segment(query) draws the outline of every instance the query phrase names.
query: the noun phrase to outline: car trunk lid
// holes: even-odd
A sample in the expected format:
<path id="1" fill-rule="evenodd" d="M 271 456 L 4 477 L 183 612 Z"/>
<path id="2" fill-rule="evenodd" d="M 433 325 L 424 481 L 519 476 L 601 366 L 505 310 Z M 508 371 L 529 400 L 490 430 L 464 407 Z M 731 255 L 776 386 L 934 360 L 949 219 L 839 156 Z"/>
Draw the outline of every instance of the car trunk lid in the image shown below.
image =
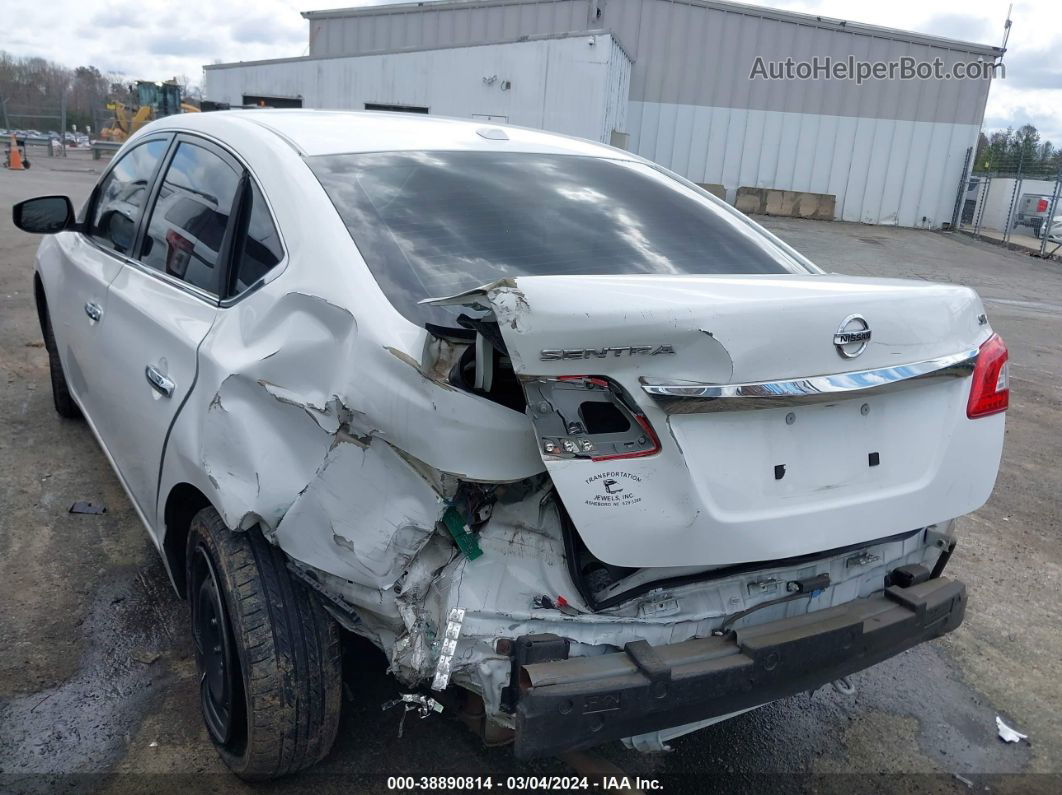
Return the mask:
<path id="1" fill-rule="evenodd" d="M 950 519 L 979 507 L 992 491 L 1002 445 L 1003 415 L 971 420 L 964 413 L 978 347 L 991 335 L 980 300 L 971 289 L 950 285 L 826 275 L 654 276 L 530 277 L 506 280 L 432 303 L 464 306 L 497 323 L 515 371 L 523 380 L 543 459 L 559 495 L 588 548 L 606 563 L 637 567 L 735 564 L 779 559 L 854 545 Z M 631 420 L 626 432 L 615 422 L 594 434 L 594 404 L 608 398 Z"/>

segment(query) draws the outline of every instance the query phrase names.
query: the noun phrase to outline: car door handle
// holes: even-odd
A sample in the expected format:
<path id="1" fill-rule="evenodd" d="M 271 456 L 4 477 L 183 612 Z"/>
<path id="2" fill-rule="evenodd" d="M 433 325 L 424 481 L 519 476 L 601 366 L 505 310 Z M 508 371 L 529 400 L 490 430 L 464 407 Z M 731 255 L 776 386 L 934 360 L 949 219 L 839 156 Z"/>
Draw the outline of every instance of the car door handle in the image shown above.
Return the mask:
<path id="1" fill-rule="evenodd" d="M 156 368 L 150 365 L 145 368 L 145 375 L 148 381 L 155 390 L 165 397 L 171 398 L 175 388 L 175 382 L 164 375 Z"/>
<path id="2" fill-rule="evenodd" d="M 99 321 L 102 316 L 102 310 L 100 306 L 93 302 L 87 302 L 84 307 L 85 312 L 92 321 Z"/>

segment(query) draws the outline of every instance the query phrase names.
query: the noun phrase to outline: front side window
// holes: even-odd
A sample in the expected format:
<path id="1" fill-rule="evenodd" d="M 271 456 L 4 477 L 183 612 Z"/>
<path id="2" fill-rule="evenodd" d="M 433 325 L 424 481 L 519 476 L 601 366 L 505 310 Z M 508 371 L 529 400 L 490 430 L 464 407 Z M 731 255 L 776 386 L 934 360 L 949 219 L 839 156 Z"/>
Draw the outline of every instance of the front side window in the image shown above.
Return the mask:
<path id="1" fill-rule="evenodd" d="M 155 139 L 139 145 L 122 155 L 101 183 L 91 215 L 88 234 L 107 249 L 128 255 L 133 245 L 136 227 L 146 200 L 152 176 L 168 145 L 168 140 Z"/>
<path id="2" fill-rule="evenodd" d="M 453 325 L 454 308 L 418 306 L 420 299 L 453 294 L 504 278 L 527 275 L 687 274 L 757 274 L 808 273 L 807 269 L 757 230 L 673 178 L 638 162 L 581 156 L 502 152 L 432 151 L 317 156 L 307 160 L 338 211 L 372 273 L 393 305 L 412 321 Z"/>
<path id="3" fill-rule="evenodd" d="M 167 169 L 148 223 L 139 258 L 146 265 L 215 295 L 220 293 L 218 261 L 241 175 L 223 159 L 205 148 L 192 143 L 181 142 Z"/>

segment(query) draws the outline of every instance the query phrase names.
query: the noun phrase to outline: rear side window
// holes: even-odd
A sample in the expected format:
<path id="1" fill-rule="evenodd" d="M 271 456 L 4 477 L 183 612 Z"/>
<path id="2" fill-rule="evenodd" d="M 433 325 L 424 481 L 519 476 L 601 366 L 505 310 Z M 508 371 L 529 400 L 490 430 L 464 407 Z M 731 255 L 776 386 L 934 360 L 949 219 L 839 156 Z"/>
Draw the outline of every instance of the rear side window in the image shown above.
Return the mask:
<path id="1" fill-rule="evenodd" d="M 258 186 L 251 182 L 243 200 L 248 203 L 244 208 L 245 217 L 248 217 L 246 234 L 241 238 L 234 262 L 230 295 L 239 294 L 267 273 L 281 261 L 283 253 L 277 231 Z"/>
<path id="2" fill-rule="evenodd" d="M 218 261 L 241 176 L 225 160 L 204 148 L 188 142 L 181 142 L 167 169 L 147 226 L 140 254 L 142 263 L 217 296 L 220 288 Z"/>
<path id="3" fill-rule="evenodd" d="M 128 255 L 133 245 L 136 226 L 147 198 L 151 178 L 168 145 L 167 140 L 154 140 L 140 144 L 121 156 L 101 184 L 91 218 L 88 234 L 106 248 Z"/>
<path id="4" fill-rule="evenodd" d="M 308 162 L 327 192 L 378 283 L 395 307 L 413 321 L 453 325 L 452 314 L 460 309 L 418 306 L 418 300 L 453 294 L 504 278 L 528 275 L 663 274 L 752 274 L 807 273 L 806 269 L 756 229 L 673 178 L 638 162 L 580 156 L 501 152 L 446 152 L 429 151 L 338 155 L 309 158 Z"/>

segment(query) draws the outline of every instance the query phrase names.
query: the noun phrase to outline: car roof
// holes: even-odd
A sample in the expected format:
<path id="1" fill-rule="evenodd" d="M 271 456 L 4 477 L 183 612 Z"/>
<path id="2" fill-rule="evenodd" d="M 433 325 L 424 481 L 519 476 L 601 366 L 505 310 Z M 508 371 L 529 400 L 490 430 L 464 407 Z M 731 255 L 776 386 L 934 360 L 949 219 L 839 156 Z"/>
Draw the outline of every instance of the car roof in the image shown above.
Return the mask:
<path id="1" fill-rule="evenodd" d="M 216 135 L 224 139 L 237 138 L 240 134 L 269 132 L 283 139 L 303 155 L 310 156 L 360 152 L 446 150 L 517 151 L 641 159 L 629 153 L 587 140 L 510 125 L 401 112 L 311 110 L 307 109 L 253 109 L 180 114 L 163 118 L 148 126 L 154 129 L 182 129 Z"/>

